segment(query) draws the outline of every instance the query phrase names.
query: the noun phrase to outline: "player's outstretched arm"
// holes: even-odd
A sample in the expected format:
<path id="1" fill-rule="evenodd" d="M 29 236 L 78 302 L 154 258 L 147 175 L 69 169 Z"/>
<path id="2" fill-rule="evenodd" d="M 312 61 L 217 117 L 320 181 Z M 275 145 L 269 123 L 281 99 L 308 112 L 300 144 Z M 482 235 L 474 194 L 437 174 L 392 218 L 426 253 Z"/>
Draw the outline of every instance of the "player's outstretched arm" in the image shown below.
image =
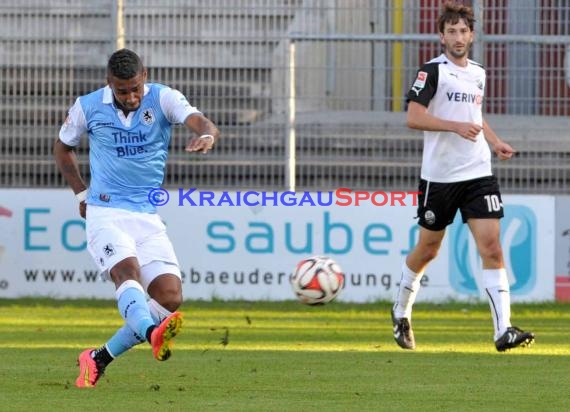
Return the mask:
<path id="1" fill-rule="evenodd" d="M 68 184 L 76 195 L 86 190 L 87 186 L 81 176 L 76 155 L 73 147 L 65 144 L 58 138 L 54 144 L 53 153 L 56 163 L 60 172 Z M 80 203 L 80 215 L 85 218 L 86 205 L 83 199 Z"/>
<path id="2" fill-rule="evenodd" d="M 201 114 L 194 114 L 187 117 L 185 123 L 186 127 L 193 131 L 197 136 L 192 138 L 185 149 L 188 152 L 197 152 L 206 153 L 213 148 L 214 144 L 218 141 L 220 133 L 218 129 L 211 120 Z"/>

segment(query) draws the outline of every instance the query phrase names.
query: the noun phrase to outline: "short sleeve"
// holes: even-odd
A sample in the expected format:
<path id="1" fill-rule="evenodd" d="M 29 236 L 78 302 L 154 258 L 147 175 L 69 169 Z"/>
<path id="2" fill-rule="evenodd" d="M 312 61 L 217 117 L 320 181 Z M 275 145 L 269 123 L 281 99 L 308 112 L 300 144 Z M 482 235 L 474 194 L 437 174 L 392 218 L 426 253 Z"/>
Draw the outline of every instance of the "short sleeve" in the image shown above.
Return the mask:
<path id="1" fill-rule="evenodd" d="M 407 95 L 408 101 L 413 101 L 427 107 L 435 94 L 437 90 L 439 71 L 439 63 L 428 63 L 421 67 Z"/>
<path id="2" fill-rule="evenodd" d="M 64 123 L 61 127 L 59 134 L 59 139 L 65 144 L 69 146 L 78 146 L 81 137 L 87 130 L 85 115 L 81 106 L 79 97 L 75 102 L 73 106 L 69 109 L 68 114 Z"/>
<path id="3" fill-rule="evenodd" d="M 161 108 L 167 119 L 174 124 L 180 124 L 184 123 L 187 117 L 196 113 L 201 113 L 198 109 L 190 105 L 190 104 L 184 95 L 180 91 L 169 88 L 165 88 L 160 91 L 160 102 Z"/>

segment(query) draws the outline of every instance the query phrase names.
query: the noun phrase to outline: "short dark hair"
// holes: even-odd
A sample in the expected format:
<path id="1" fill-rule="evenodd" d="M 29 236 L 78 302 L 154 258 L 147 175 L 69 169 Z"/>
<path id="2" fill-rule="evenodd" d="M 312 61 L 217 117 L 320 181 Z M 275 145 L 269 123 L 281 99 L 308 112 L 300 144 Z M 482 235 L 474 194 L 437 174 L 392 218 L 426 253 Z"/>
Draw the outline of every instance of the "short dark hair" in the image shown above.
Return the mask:
<path id="1" fill-rule="evenodd" d="M 442 12 L 438 19 L 438 29 L 440 33 L 444 33 L 445 24 L 448 23 L 453 25 L 458 23 L 460 19 L 463 20 L 472 32 L 474 30 L 474 26 L 475 20 L 473 10 L 472 8 L 461 4 L 457 4 L 453 2 L 448 2 L 444 4 Z"/>
<path id="2" fill-rule="evenodd" d="M 130 79 L 143 72 L 144 68 L 143 64 L 139 56 L 134 52 L 128 49 L 123 48 L 114 52 L 109 59 L 107 67 L 107 74 L 125 80 Z"/>

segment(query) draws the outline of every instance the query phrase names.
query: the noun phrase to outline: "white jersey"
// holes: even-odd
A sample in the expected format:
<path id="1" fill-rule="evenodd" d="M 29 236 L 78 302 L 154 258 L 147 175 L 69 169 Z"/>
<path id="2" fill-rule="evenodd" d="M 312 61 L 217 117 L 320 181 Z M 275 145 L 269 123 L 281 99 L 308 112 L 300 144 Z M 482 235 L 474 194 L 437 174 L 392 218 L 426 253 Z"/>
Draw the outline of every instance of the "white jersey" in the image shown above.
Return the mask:
<path id="1" fill-rule="evenodd" d="M 443 54 L 421 67 L 407 96 L 409 100 L 425 106 L 431 115 L 446 120 L 476 123 L 482 126 L 483 121 L 482 108 L 486 78 L 485 69 L 480 65 L 468 59 L 467 67 L 456 66 Z M 431 131 L 424 131 L 424 143 L 421 178 L 430 181 L 444 183 L 464 181 L 492 175 L 491 164 L 491 153 L 482 130 L 477 137 L 477 141 L 473 142 L 451 132 Z"/>

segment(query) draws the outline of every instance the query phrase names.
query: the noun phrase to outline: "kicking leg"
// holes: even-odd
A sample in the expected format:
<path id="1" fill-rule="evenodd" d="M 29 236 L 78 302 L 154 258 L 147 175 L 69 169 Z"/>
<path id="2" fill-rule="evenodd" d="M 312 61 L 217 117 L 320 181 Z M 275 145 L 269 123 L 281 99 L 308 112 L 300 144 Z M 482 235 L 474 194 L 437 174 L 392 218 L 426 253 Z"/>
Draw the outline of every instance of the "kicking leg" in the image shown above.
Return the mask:
<path id="1" fill-rule="evenodd" d="M 159 261 L 154 261 L 142 267 L 141 276 L 142 282 L 147 288 L 148 293 L 151 298 L 149 305 L 158 315 L 161 322 L 154 331 L 151 337 L 151 344 L 153 347 L 153 353 L 156 359 L 161 361 L 166 360 L 171 356 L 172 340 L 180 331 L 182 324 L 182 318 L 180 313 L 175 311 L 181 306 L 182 298 L 181 276 L 177 265 L 167 263 Z"/>

